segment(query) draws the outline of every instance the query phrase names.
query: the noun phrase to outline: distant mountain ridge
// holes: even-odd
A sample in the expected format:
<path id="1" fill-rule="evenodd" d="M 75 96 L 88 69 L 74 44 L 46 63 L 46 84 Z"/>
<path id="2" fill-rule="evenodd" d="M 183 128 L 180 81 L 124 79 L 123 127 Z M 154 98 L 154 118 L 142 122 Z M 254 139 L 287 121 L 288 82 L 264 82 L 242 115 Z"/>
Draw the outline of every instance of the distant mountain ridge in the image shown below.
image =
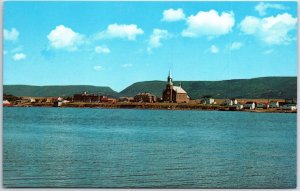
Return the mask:
<path id="1" fill-rule="evenodd" d="M 220 81 L 174 81 L 174 85 L 178 85 L 181 82 L 183 89 L 185 89 L 190 97 L 193 99 L 198 99 L 206 95 L 210 95 L 216 98 L 297 98 L 297 77 L 260 77 L 262 78 L 226 80 Z M 161 97 L 163 89 L 165 88 L 166 82 L 164 81 L 147 81 L 145 82 L 139 82 L 135 83 L 121 91 L 119 94 L 123 96 L 133 96 L 140 92 L 149 92 L 159 97 Z"/>
<path id="2" fill-rule="evenodd" d="M 81 93 L 84 91 L 91 93 L 95 93 L 99 94 L 106 95 L 113 97 L 117 97 L 119 93 L 113 90 L 109 87 L 104 87 L 85 85 L 74 85 L 52 86 L 42 86 L 20 85 L 4 85 L 3 88 L 3 93 L 7 94 L 11 94 L 17 96 L 21 96 L 26 97 L 24 96 L 39 97 L 49 97 L 62 96 L 60 97 L 68 96 L 72 96 L 77 93 Z"/>
<path id="3" fill-rule="evenodd" d="M 261 78 L 227 80 L 219 81 L 180 81 L 183 87 L 192 99 L 198 99 L 206 95 L 210 95 L 216 98 L 276 98 L 280 99 L 289 98 L 297 98 L 297 77 L 260 77 Z M 137 82 L 129 86 L 120 92 L 119 93 L 113 90 L 109 87 L 87 86 L 82 85 L 58 86 L 39 86 L 17 85 L 4 85 L 3 90 L 4 94 L 11 94 L 17 96 L 48 97 L 55 96 L 71 96 L 76 93 L 86 91 L 90 93 L 96 93 L 113 97 L 134 96 L 138 93 L 143 92 L 148 92 L 160 97 L 166 85 L 166 81 L 147 81 L 143 82 Z M 174 85 L 179 85 L 179 81 L 174 81 Z"/>

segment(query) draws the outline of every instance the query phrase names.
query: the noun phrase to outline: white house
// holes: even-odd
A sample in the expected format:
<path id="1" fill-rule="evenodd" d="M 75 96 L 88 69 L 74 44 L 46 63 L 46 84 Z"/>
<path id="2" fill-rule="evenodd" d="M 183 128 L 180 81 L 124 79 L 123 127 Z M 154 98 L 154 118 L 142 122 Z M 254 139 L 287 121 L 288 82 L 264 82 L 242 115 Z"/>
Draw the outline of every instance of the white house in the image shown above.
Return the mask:
<path id="1" fill-rule="evenodd" d="M 241 104 L 234 104 L 236 105 L 229 106 L 229 110 L 231 111 L 242 110 L 243 109 L 243 105 Z"/>
<path id="2" fill-rule="evenodd" d="M 269 103 L 269 107 L 272 108 L 279 108 L 279 102 L 277 101 L 272 101 Z"/>
<path id="3" fill-rule="evenodd" d="M 268 109 L 269 108 L 269 104 L 267 103 L 257 103 L 256 108 L 259 109 Z"/>
<path id="4" fill-rule="evenodd" d="M 283 110 L 289 110 L 293 111 L 297 109 L 296 105 L 292 104 L 284 104 L 286 105 L 282 105 L 280 108 Z"/>
<path id="5" fill-rule="evenodd" d="M 203 104 L 214 104 L 214 102 L 215 102 L 213 98 L 203 98 L 202 101 Z"/>
<path id="6" fill-rule="evenodd" d="M 238 103 L 236 99 L 227 99 L 224 101 L 224 105 L 230 106 L 235 105 L 239 104 Z"/>
<path id="7" fill-rule="evenodd" d="M 244 109 L 248 109 L 252 110 L 255 109 L 256 105 L 256 103 L 254 102 L 246 102 L 244 105 Z"/>

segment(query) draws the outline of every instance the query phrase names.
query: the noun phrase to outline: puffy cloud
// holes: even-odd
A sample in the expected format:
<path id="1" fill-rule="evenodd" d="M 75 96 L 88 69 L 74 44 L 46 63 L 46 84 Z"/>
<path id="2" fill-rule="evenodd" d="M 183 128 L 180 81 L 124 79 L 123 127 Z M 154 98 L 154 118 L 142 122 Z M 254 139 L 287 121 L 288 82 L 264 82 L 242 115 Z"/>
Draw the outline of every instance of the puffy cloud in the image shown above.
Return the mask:
<path id="1" fill-rule="evenodd" d="M 273 53 L 274 50 L 272 49 L 270 49 L 265 51 L 264 50 L 263 54 L 266 55 Z"/>
<path id="2" fill-rule="evenodd" d="M 105 69 L 101 66 L 99 65 L 96 66 L 94 66 L 93 69 L 97 71 L 101 71 Z"/>
<path id="3" fill-rule="evenodd" d="M 271 3 L 267 3 L 261 2 L 255 6 L 255 10 L 259 13 L 259 15 L 263 16 L 267 14 L 266 13 L 267 9 L 271 8 L 276 9 L 282 10 L 287 9 L 286 7 L 280 4 Z"/>
<path id="4" fill-rule="evenodd" d="M 19 46 L 11 50 L 12 53 L 19 52 L 23 51 L 23 46 Z"/>
<path id="5" fill-rule="evenodd" d="M 288 34 L 291 31 L 296 28 L 297 22 L 297 18 L 294 17 L 287 13 L 283 13 L 285 14 L 278 14 L 278 15 L 274 17 L 274 16 L 263 18 L 259 18 L 251 16 L 247 16 L 241 21 L 240 25 L 240 29 L 244 34 L 249 35 L 253 35 L 255 36 L 264 42 L 268 44 L 286 44 L 293 40 Z"/>
<path id="6" fill-rule="evenodd" d="M 217 46 L 213 45 L 210 47 L 210 49 L 211 53 L 216 54 L 219 52 L 219 48 Z"/>
<path id="7" fill-rule="evenodd" d="M 16 61 L 18 61 L 26 59 L 27 55 L 26 57 L 26 54 L 22 53 L 17 53 L 13 56 L 13 60 Z"/>
<path id="8" fill-rule="evenodd" d="M 213 10 L 206 12 L 201 11 L 196 14 L 197 15 L 192 15 L 187 18 L 187 25 L 188 25 L 187 29 L 183 30 L 182 32 L 182 36 L 187 37 L 196 37 L 206 35 L 211 37 L 215 37 L 221 35 L 227 34 L 227 33 L 231 32 L 232 28 L 234 25 L 235 21 L 233 12 L 223 12 L 219 15 L 218 11 Z"/>
<path id="9" fill-rule="evenodd" d="M 11 31 L 4 29 L 4 40 L 13 41 L 13 42 L 17 41 L 19 36 L 19 32 L 16 30 L 18 29 L 12 28 Z"/>
<path id="10" fill-rule="evenodd" d="M 153 48 L 157 48 L 161 46 L 162 45 L 161 40 L 163 39 L 167 39 L 171 37 L 170 33 L 166 30 L 156 29 L 154 29 L 150 37 L 148 47 L 147 49 L 150 53 Z"/>
<path id="11" fill-rule="evenodd" d="M 134 65 L 130 64 L 124 64 L 122 65 L 121 66 L 121 67 L 126 68 L 132 67 Z"/>
<path id="12" fill-rule="evenodd" d="M 243 45 L 243 43 L 239 42 L 233 42 L 233 43 L 229 45 L 229 49 L 232 50 L 236 50 L 240 49 Z"/>
<path id="13" fill-rule="evenodd" d="M 49 41 L 51 47 L 52 47 L 56 49 L 64 49 L 68 51 L 73 51 L 77 50 L 79 45 L 83 43 L 84 37 L 84 36 L 80 34 L 75 32 L 70 28 L 66 27 L 63 25 L 58 25 L 60 26 L 56 26 L 56 28 L 51 31 L 47 37 Z"/>
<path id="14" fill-rule="evenodd" d="M 96 46 L 95 48 L 95 52 L 101 54 L 101 53 L 104 54 L 109 54 L 110 53 L 110 49 L 104 46 Z"/>
<path id="15" fill-rule="evenodd" d="M 121 24 L 121 25 L 114 23 L 116 24 L 110 24 L 105 31 L 103 31 L 96 35 L 96 38 L 101 38 L 99 39 L 106 38 L 124 38 L 130 40 L 136 40 L 136 36 L 138 35 L 142 35 L 144 32 L 142 29 L 137 27 L 137 25 L 133 24 L 128 24 L 130 25 Z"/>
<path id="16" fill-rule="evenodd" d="M 178 20 L 183 20 L 185 19 L 185 15 L 182 9 L 180 8 L 176 10 L 171 8 L 172 9 L 164 10 L 163 12 L 163 16 L 162 21 L 171 22 L 180 21 Z"/>

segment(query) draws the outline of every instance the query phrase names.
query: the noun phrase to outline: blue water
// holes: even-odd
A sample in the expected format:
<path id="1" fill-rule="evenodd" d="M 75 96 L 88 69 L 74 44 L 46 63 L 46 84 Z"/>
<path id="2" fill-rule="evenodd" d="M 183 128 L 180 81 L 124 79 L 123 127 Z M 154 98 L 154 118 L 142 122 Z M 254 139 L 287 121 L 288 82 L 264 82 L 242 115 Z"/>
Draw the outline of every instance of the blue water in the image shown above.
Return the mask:
<path id="1" fill-rule="evenodd" d="M 189 111 L 113 109 L 69 108 L 4 108 L 3 151 L 3 183 L 5 187 L 80 187 L 165 188 L 296 188 L 296 114 L 205 111 Z"/>

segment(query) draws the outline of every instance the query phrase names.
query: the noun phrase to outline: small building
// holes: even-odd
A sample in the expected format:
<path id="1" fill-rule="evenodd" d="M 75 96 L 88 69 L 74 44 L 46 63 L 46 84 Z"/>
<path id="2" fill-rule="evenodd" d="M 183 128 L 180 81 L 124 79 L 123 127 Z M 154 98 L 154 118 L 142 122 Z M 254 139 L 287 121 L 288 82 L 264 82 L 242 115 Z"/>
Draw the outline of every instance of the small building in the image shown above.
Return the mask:
<path id="1" fill-rule="evenodd" d="M 152 103 L 156 102 L 156 96 L 150 93 L 140 93 L 135 96 L 134 97 L 134 102 L 143 102 Z"/>
<path id="2" fill-rule="evenodd" d="M 297 99 L 295 98 L 291 98 L 293 99 L 285 99 L 285 103 L 292 104 L 297 104 Z"/>
<path id="3" fill-rule="evenodd" d="M 279 107 L 283 110 L 289 110 L 293 111 L 297 110 L 297 108 L 295 104 L 286 104 Z"/>
<path id="4" fill-rule="evenodd" d="M 134 98 L 132 97 L 120 97 L 118 100 L 118 102 L 133 102 L 134 100 Z"/>
<path id="5" fill-rule="evenodd" d="M 244 109 L 254 110 L 256 107 L 256 103 L 251 101 L 250 102 L 246 102 L 244 105 Z"/>
<path id="6" fill-rule="evenodd" d="M 238 103 L 237 99 L 226 99 L 223 104 L 223 105 L 228 106 L 237 105 Z"/>
<path id="7" fill-rule="evenodd" d="M 117 100 L 113 98 L 108 98 L 107 96 L 103 96 L 105 97 L 101 98 L 101 102 L 108 103 L 116 103 Z"/>
<path id="8" fill-rule="evenodd" d="M 89 94 L 86 92 L 81 93 L 83 94 L 74 94 L 73 98 L 74 102 L 86 102 L 90 103 L 95 102 L 100 102 L 101 100 L 101 96 L 94 94 Z"/>
<path id="9" fill-rule="evenodd" d="M 12 106 L 11 102 L 10 102 L 7 100 L 3 100 L 3 106 Z"/>
<path id="10" fill-rule="evenodd" d="M 257 103 L 256 108 L 259 109 L 268 109 L 269 108 L 269 104 L 267 103 Z"/>
<path id="11" fill-rule="evenodd" d="M 201 103 L 203 104 L 210 105 L 215 103 L 215 102 L 214 98 L 208 97 L 204 97 L 203 99 L 202 97 Z"/>
<path id="12" fill-rule="evenodd" d="M 230 106 L 229 105 L 229 110 L 232 111 L 242 110 L 244 108 L 242 104 L 235 104 Z"/>
<path id="13" fill-rule="evenodd" d="M 269 107 L 272 108 L 279 108 L 279 102 L 277 101 L 272 101 L 269 103 Z"/>

